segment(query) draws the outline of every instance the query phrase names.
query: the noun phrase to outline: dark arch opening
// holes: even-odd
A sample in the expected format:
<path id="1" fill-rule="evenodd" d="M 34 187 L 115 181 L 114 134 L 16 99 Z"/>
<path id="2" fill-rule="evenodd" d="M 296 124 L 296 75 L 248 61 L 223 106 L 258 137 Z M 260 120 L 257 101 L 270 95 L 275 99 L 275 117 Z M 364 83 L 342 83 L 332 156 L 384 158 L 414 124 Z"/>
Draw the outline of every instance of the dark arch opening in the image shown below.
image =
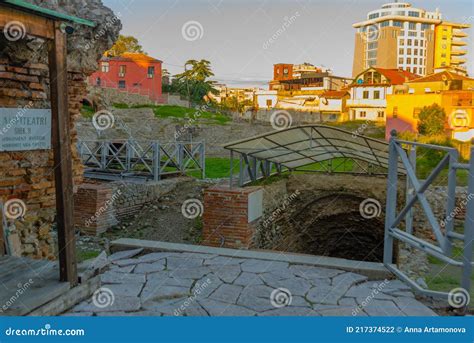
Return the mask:
<path id="1" fill-rule="evenodd" d="M 292 213 L 280 224 L 285 226 L 281 248 L 286 245 L 293 252 L 363 261 L 383 262 L 384 236 L 384 220 L 385 214 L 379 201 L 376 205 L 380 207 L 373 214 L 361 213 L 360 206 L 366 198 L 350 194 L 330 194 L 313 200 Z"/>

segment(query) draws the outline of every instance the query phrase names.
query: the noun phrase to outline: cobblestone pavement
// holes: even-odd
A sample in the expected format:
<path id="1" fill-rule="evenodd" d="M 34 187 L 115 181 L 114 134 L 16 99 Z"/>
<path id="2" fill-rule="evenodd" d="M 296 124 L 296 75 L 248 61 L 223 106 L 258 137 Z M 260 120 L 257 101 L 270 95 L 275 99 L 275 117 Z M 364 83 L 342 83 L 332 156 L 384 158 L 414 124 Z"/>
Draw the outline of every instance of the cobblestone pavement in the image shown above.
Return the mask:
<path id="1" fill-rule="evenodd" d="M 91 299 L 80 303 L 64 315 L 73 316 L 108 316 L 112 315 L 153 316 L 429 316 L 436 315 L 432 310 L 416 300 L 408 287 L 399 280 L 368 281 L 366 276 L 340 270 L 323 268 L 300 264 L 195 253 L 156 252 L 139 256 L 141 249 L 117 252 L 109 257 L 110 269 L 101 275 L 102 287 Z"/>

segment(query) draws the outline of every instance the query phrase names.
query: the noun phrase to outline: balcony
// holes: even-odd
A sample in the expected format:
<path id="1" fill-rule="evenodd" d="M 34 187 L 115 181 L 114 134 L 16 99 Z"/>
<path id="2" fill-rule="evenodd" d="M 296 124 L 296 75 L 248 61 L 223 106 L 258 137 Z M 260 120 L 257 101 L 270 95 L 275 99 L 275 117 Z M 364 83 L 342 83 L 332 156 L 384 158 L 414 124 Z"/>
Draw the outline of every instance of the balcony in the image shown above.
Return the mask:
<path id="1" fill-rule="evenodd" d="M 455 37 L 466 37 L 469 35 L 463 31 L 458 29 L 454 29 L 452 32 L 452 35 Z"/>
<path id="2" fill-rule="evenodd" d="M 464 64 L 468 61 L 466 59 L 462 58 L 454 58 L 454 56 L 451 60 L 451 64 L 455 64 L 456 65 L 460 64 Z"/>
<path id="3" fill-rule="evenodd" d="M 467 51 L 466 50 L 462 50 L 454 49 L 451 51 L 451 55 L 456 56 L 461 56 L 466 55 Z"/>
<path id="4" fill-rule="evenodd" d="M 464 41 L 458 38 L 453 38 L 452 41 L 452 45 L 455 46 L 464 46 L 468 44 Z"/>

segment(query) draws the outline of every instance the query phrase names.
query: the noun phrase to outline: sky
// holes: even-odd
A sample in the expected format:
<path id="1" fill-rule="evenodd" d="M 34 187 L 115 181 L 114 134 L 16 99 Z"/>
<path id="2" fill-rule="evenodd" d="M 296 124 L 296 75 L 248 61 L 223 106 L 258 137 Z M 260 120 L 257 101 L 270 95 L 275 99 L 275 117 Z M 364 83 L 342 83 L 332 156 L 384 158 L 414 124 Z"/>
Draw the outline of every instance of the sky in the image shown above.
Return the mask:
<path id="1" fill-rule="evenodd" d="M 367 0 L 103 0 L 104 4 L 112 9 L 120 18 L 123 25 L 122 34 L 135 36 L 148 54 L 164 62 L 163 67 L 173 74 L 183 72 L 185 62 L 190 59 L 206 59 L 210 61 L 216 80 L 232 86 L 241 87 L 259 86 L 264 88 L 273 75 L 273 63 L 289 63 L 296 64 L 307 62 L 332 69 L 335 75 L 344 76 L 351 76 L 352 70 L 355 30 L 351 24 L 365 20 L 368 11 L 377 9 L 389 1 Z M 445 20 L 474 24 L 474 0 L 413 0 L 412 6 L 430 11 L 439 8 Z M 474 27 L 468 29 L 468 70 L 470 75 L 474 75 Z"/>

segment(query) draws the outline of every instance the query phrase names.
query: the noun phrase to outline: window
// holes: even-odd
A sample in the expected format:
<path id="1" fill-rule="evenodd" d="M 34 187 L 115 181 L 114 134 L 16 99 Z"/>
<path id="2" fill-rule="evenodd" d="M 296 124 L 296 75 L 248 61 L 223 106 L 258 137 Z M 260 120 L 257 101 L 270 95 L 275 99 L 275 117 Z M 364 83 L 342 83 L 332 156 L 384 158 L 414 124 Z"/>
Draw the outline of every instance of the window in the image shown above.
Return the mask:
<path id="1" fill-rule="evenodd" d="M 416 58 L 414 58 L 413 61 L 414 64 L 418 64 L 418 59 Z"/>
<path id="2" fill-rule="evenodd" d="M 369 91 L 363 91 L 363 99 L 368 99 L 369 97 Z"/>
<path id="3" fill-rule="evenodd" d="M 374 91 L 374 95 L 373 98 L 376 99 L 380 99 L 380 91 L 376 90 L 378 91 Z"/>
<path id="4" fill-rule="evenodd" d="M 393 118 L 397 118 L 398 116 L 398 107 L 396 106 L 393 107 L 393 112 L 392 114 Z"/>
<path id="5" fill-rule="evenodd" d="M 105 73 L 105 72 L 109 72 L 110 68 L 109 63 L 107 62 L 102 62 L 101 67 L 101 71 Z"/>
<path id="6" fill-rule="evenodd" d="M 407 63 L 406 61 L 407 64 L 411 64 L 411 59 L 409 56 L 407 59 Z"/>
<path id="7" fill-rule="evenodd" d="M 404 59 L 403 58 L 399 58 L 398 64 L 399 62 L 399 64 L 403 64 Z"/>
<path id="8" fill-rule="evenodd" d="M 377 113 L 377 117 L 380 118 L 384 118 L 385 114 L 384 111 L 378 111 Z"/>
<path id="9" fill-rule="evenodd" d="M 370 14 L 368 18 L 370 21 L 370 19 L 374 19 L 379 17 L 379 13 L 373 13 L 375 14 Z"/>
<path id="10" fill-rule="evenodd" d="M 414 41 L 414 45 L 417 46 L 419 45 L 419 41 L 415 39 Z"/>
<path id="11" fill-rule="evenodd" d="M 124 77 L 126 72 L 126 65 L 120 65 L 119 68 L 119 77 Z"/>
<path id="12" fill-rule="evenodd" d="M 119 80 L 118 83 L 118 88 L 123 89 L 127 88 L 126 87 L 126 83 L 125 80 Z"/>
<path id="13" fill-rule="evenodd" d="M 409 45 L 412 45 L 412 39 L 408 39 L 407 43 L 408 42 L 407 44 Z"/>
<path id="14" fill-rule="evenodd" d="M 414 108 L 413 113 L 413 117 L 414 119 L 418 119 L 419 117 L 419 113 L 421 112 L 421 108 Z"/>
<path id="15" fill-rule="evenodd" d="M 101 86 L 101 79 L 102 78 L 98 77 L 96 79 L 96 84 L 97 86 Z"/>
<path id="16" fill-rule="evenodd" d="M 366 116 L 366 111 L 360 111 L 359 114 L 360 119 L 361 118 L 365 118 Z"/>
<path id="17" fill-rule="evenodd" d="M 153 78 L 155 73 L 155 67 L 153 66 L 149 66 L 147 72 L 147 78 Z"/>
<path id="18" fill-rule="evenodd" d="M 402 27 L 403 25 L 403 23 L 399 21 L 393 21 L 393 26 L 398 27 Z"/>
<path id="19" fill-rule="evenodd" d="M 368 48 L 369 50 L 376 49 L 377 49 L 377 45 L 378 46 L 377 42 L 371 42 L 368 44 Z"/>
<path id="20" fill-rule="evenodd" d="M 404 50 L 405 49 L 401 48 L 399 50 L 399 55 L 403 55 L 404 54 Z"/>
<path id="21" fill-rule="evenodd" d="M 381 27 L 385 27 L 389 26 L 390 21 L 389 23 L 389 21 L 384 21 L 381 23 Z"/>
<path id="22" fill-rule="evenodd" d="M 419 12 L 413 11 L 409 11 L 408 14 L 408 16 L 414 17 L 418 17 L 420 16 Z"/>
<path id="23" fill-rule="evenodd" d="M 404 45 L 404 39 L 400 39 L 399 41 L 399 45 L 402 46 Z"/>
<path id="24" fill-rule="evenodd" d="M 410 22 L 409 25 L 409 30 L 416 30 L 416 23 Z"/>
<path id="25" fill-rule="evenodd" d="M 412 49 L 410 48 L 407 49 L 407 54 L 410 55 L 412 54 Z"/>
<path id="26" fill-rule="evenodd" d="M 417 72 L 417 67 L 414 67 L 413 69 L 413 73 L 416 74 Z"/>
<path id="27" fill-rule="evenodd" d="M 289 72 L 288 68 L 284 68 L 283 71 L 283 72 L 286 76 Z"/>

